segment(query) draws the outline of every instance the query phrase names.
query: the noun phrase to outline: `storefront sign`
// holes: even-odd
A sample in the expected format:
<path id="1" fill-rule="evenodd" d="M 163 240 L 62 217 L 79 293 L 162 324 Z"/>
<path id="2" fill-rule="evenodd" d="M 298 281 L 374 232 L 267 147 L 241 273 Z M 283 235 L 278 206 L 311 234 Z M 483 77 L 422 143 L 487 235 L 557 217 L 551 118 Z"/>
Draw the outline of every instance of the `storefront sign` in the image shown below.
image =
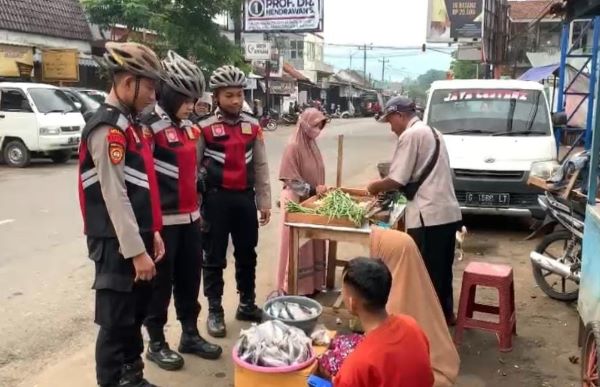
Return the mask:
<path id="1" fill-rule="evenodd" d="M 0 44 L 0 77 L 20 77 L 25 75 L 30 76 L 33 68 L 33 47 Z M 21 73 L 19 69 L 19 64 L 21 64 L 21 69 L 23 69 L 24 74 Z M 27 69 L 29 69 L 29 73 L 25 74 Z"/>
<path id="2" fill-rule="evenodd" d="M 289 31 L 318 32 L 322 31 L 323 11 L 323 0 L 245 0 L 244 5 L 244 26 L 246 32 L 250 32 Z"/>
<path id="3" fill-rule="evenodd" d="M 68 81 L 79 81 L 79 54 L 77 50 L 64 49 L 66 50 L 42 50 L 42 77 L 45 82 Z"/>
<path id="4" fill-rule="evenodd" d="M 269 87 L 271 94 L 285 95 L 289 95 L 294 94 L 296 90 L 294 81 L 271 80 L 269 83 Z"/>
<path id="5" fill-rule="evenodd" d="M 429 0 L 428 19 L 427 41 L 432 43 L 439 42 L 450 42 L 455 40 L 468 39 L 482 39 L 483 0 Z"/>
<path id="6" fill-rule="evenodd" d="M 271 56 L 271 42 L 245 42 L 245 58 L 248 60 L 268 60 Z"/>
<path id="7" fill-rule="evenodd" d="M 489 89 L 487 90 L 466 90 L 449 92 L 443 99 L 444 102 L 450 102 L 474 100 L 509 100 L 528 101 L 531 96 L 528 91 L 518 90 L 495 90 Z"/>

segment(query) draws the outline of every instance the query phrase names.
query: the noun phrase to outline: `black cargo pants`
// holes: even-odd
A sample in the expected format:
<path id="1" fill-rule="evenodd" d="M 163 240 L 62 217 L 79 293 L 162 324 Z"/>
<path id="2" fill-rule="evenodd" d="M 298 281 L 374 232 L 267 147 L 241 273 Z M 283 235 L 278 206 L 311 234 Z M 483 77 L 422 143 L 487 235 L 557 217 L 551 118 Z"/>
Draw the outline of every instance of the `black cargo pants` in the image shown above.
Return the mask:
<path id="1" fill-rule="evenodd" d="M 442 225 L 408 229 L 407 232 L 414 240 L 418 246 L 446 318 L 453 316 L 453 268 L 456 239 L 456 232 L 460 223 L 451 223 Z"/>
<path id="2" fill-rule="evenodd" d="M 237 287 L 241 304 L 255 304 L 255 275 L 257 260 L 256 248 L 258 241 L 258 226 L 257 209 L 255 201 L 255 194 L 253 190 L 241 191 L 217 190 L 211 189 L 204 195 L 202 207 L 203 219 L 203 248 L 204 252 L 203 265 L 204 292 L 209 302 L 209 311 L 215 313 L 223 313 L 222 302 L 224 284 L 223 272 L 227 264 L 226 259 L 228 243 L 230 234 L 234 248 L 235 267 Z"/>
<path id="3" fill-rule="evenodd" d="M 151 294 L 151 282 L 134 282 L 135 276 L 135 269 L 131 259 L 125 259 L 119 251 L 119 244 L 117 238 L 96 238 L 88 237 L 87 241 L 88 245 L 89 256 L 95 263 L 95 280 L 92 288 L 96 290 L 95 305 L 95 323 L 100 326 L 96 344 L 96 367 L 97 381 L 100 386 L 109 386 L 118 385 L 121 375 L 122 369 L 125 364 L 135 364 L 141 373 L 143 368 L 141 357 L 144 347 L 141 329 L 146 313 Z M 153 247 L 153 235 L 141 234 L 148 253 L 152 255 Z"/>
<path id="4" fill-rule="evenodd" d="M 201 277 L 202 249 L 202 236 L 199 219 L 193 223 L 164 226 L 161 233 L 165 246 L 165 257 L 156 266 L 157 274 L 153 282 L 152 300 L 149 306 L 148 314 L 144 323 L 150 336 L 151 341 L 164 341 L 164 327 L 167 321 L 168 307 L 173 293 L 177 319 L 195 325 L 200 311 L 200 305 L 198 300 Z"/>

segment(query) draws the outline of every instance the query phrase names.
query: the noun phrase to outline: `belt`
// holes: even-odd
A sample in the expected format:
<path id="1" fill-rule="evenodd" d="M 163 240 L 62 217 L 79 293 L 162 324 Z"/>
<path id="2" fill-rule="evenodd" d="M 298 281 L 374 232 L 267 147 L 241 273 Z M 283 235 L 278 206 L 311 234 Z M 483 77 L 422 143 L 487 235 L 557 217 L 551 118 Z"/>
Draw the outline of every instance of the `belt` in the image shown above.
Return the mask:
<path id="1" fill-rule="evenodd" d="M 172 225 L 176 225 L 193 223 L 200 218 L 200 214 L 199 209 L 191 213 L 183 214 L 163 215 L 163 225 L 167 226 Z"/>

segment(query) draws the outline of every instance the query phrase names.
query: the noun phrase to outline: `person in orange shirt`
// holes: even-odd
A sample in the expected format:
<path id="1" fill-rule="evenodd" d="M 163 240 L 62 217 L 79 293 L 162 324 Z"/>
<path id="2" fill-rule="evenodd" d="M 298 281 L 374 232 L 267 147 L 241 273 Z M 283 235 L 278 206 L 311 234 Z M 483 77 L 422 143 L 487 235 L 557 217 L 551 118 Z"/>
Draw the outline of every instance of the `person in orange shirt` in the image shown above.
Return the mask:
<path id="1" fill-rule="evenodd" d="M 365 332 L 365 338 L 346 359 L 333 381 L 333 387 L 433 387 L 434 378 L 429 355 L 429 342 L 424 332 L 413 318 L 405 315 L 388 315 L 386 309 L 392 282 L 392 275 L 382 260 L 359 257 L 350 261 L 344 270 L 342 291 L 345 305 L 350 312 L 358 317 Z"/>

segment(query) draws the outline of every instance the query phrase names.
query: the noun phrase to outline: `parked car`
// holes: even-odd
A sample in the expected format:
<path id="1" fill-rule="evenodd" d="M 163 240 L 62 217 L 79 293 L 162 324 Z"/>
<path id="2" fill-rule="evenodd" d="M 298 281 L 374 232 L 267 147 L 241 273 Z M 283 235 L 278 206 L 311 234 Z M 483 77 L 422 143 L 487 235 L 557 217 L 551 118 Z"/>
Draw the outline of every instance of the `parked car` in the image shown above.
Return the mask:
<path id="1" fill-rule="evenodd" d="M 99 103 L 104 103 L 106 98 L 109 94 L 104 91 L 97 90 L 93 89 L 79 88 L 73 88 L 76 90 L 90 97 Z"/>
<path id="2" fill-rule="evenodd" d="M 542 85 L 534 82 L 507 80 L 452 80 L 448 81 L 437 81 L 432 84 L 424 117 L 425 122 L 441 131 L 447 145 L 457 198 L 464 212 L 524 215 L 531 215 L 542 219 L 545 213 L 538 202 L 539 190 L 526 184 L 531 173 L 548 178 L 557 167 L 557 151 L 549 105 Z"/>
<path id="3" fill-rule="evenodd" d="M 77 150 L 80 140 L 81 132 L 85 124 L 84 118 L 78 109 L 64 91 L 52 85 L 33 83 L 18 83 L 0 82 L 0 149 L 3 160 L 9 167 L 26 167 L 30 162 L 32 156 L 43 156 L 51 158 L 55 163 L 63 163 L 68 161 L 73 151 Z"/>
<path id="4" fill-rule="evenodd" d="M 86 122 L 90 119 L 90 118 L 97 110 L 101 105 L 98 101 L 89 96 L 89 95 L 78 89 L 72 88 L 62 88 L 62 89 L 81 112 Z"/>

